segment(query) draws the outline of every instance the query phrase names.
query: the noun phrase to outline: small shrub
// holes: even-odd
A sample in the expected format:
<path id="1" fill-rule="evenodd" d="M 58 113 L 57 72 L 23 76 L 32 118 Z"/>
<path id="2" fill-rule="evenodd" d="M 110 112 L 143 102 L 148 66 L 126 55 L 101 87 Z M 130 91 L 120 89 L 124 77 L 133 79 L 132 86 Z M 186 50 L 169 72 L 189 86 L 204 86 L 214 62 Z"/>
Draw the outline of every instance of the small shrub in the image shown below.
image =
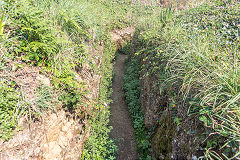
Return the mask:
<path id="1" fill-rule="evenodd" d="M 2 77 L 0 80 L 0 138 L 3 140 L 7 140 L 13 136 L 13 131 L 17 126 L 17 120 L 18 116 L 22 109 L 22 105 L 21 101 L 22 101 L 19 88 L 16 91 L 15 88 L 17 87 L 15 82 L 10 80 L 7 80 Z"/>

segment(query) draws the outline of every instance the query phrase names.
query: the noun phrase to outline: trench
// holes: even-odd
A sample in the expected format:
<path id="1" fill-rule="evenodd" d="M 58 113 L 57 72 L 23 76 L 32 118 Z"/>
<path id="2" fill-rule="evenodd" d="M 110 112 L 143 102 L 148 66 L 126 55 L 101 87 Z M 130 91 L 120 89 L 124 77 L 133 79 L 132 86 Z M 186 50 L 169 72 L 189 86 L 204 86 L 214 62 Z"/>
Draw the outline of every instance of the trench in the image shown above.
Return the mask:
<path id="1" fill-rule="evenodd" d="M 112 102 L 110 110 L 111 112 L 110 120 L 110 124 L 113 128 L 110 134 L 111 138 L 115 139 L 116 140 L 119 151 L 118 152 L 117 160 L 136 160 L 138 159 L 138 155 L 136 149 L 136 144 L 133 125 L 128 108 L 127 104 L 125 102 L 124 96 L 124 92 L 122 87 L 124 71 L 125 71 L 125 62 L 127 58 L 127 55 L 121 54 L 119 54 L 116 58 L 116 60 L 114 66 L 114 77 L 112 86 L 113 90 L 112 98 L 113 102 Z"/>

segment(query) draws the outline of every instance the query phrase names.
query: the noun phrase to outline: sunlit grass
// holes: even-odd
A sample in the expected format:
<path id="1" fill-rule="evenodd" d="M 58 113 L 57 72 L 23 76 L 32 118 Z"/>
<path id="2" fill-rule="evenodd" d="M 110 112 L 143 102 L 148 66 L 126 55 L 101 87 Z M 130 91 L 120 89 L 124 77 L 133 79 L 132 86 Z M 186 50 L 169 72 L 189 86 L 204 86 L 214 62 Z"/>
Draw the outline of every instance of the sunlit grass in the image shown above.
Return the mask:
<path id="1" fill-rule="evenodd" d="M 178 98 L 181 98 L 179 109 L 187 108 L 188 114 L 197 116 L 210 131 L 209 137 L 213 137 L 218 134 L 222 140 L 216 140 L 217 146 L 212 145 L 210 148 L 202 148 L 206 150 L 205 158 L 212 159 L 224 159 L 227 157 L 233 159 L 239 156 L 239 143 L 240 115 L 239 111 L 240 87 L 239 81 L 240 77 L 239 50 L 239 29 L 237 25 L 239 22 L 239 13 L 237 9 L 240 3 L 236 1 L 227 2 L 219 1 L 215 1 L 196 8 L 181 12 L 176 12 L 175 17 L 164 26 L 159 25 L 154 30 L 150 29 L 141 36 L 144 45 L 140 54 L 143 54 L 143 61 L 149 66 L 141 66 L 145 77 L 151 74 L 157 74 L 159 77 L 160 92 L 176 87 Z M 162 12 L 165 16 L 167 14 Z"/>

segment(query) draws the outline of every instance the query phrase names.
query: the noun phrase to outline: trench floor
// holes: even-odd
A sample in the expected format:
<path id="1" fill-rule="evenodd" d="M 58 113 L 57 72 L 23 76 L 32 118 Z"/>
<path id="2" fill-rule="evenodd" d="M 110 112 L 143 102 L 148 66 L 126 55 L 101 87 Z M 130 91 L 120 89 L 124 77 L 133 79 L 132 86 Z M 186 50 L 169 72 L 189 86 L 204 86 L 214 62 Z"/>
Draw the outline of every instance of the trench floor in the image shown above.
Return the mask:
<path id="1" fill-rule="evenodd" d="M 135 138 L 133 125 L 130 116 L 127 105 L 125 102 L 124 97 L 124 92 L 122 87 L 124 71 L 125 71 L 125 60 L 127 59 L 127 55 L 119 54 L 114 65 L 114 72 L 115 74 L 113 82 L 113 92 L 112 96 L 113 102 L 111 105 L 111 109 L 110 124 L 113 128 L 113 129 L 110 134 L 111 138 L 117 140 L 117 145 L 119 149 L 117 160 L 136 160 L 138 159 L 138 155 L 137 155 Z"/>

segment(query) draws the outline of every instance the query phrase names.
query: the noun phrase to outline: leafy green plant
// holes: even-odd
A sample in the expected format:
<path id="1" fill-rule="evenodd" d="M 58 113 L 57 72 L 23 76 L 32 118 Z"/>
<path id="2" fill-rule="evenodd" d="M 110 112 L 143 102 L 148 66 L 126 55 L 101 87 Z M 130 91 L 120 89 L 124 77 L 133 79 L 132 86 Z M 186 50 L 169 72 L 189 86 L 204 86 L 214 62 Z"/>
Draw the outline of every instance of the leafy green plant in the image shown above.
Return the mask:
<path id="1" fill-rule="evenodd" d="M 144 121 L 144 116 L 143 112 L 141 108 L 141 104 L 139 99 L 140 95 L 140 86 L 139 82 L 140 74 L 139 76 L 140 70 L 140 63 L 138 58 L 134 57 L 133 61 L 129 59 L 128 64 L 127 62 L 126 72 L 124 76 L 124 83 L 123 87 L 125 91 L 126 102 L 128 105 L 129 111 L 132 118 L 133 123 L 135 131 L 136 138 L 137 144 L 137 150 L 139 154 L 139 159 L 145 160 L 150 159 L 151 159 L 150 153 L 151 149 L 151 145 L 149 141 L 149 137 L 146 132 Z"/>
<path id="2" fill-rule="evenodd" d="M 1 78 L 0 81 L 0 122 L 1 120 L 0 127 L 0 138 L 3 140 L 7 140 L 13 136 L 13 131 L 17 126 L 17 120 L 18 116 L 21 111 L 21 107 L 22 103 L 21 104 L 22 99 L 21 98 L 20 92 L 19 90 L 15 90 L 16 84 L 14 81 L 9 81 L 5 79 Z"/>
<path id="3" fill-rule="evenodd" d="M 95 116 L 90 120 L 91 127 L 92 129 L 91 134 L 89 138 L 86 143 L 84 150 L 83 149 L 82 159 L 96 159 L 103 160 L 107 159 L 108 160 L 112 160 L 116 159 L 117 151 L 117 147 L 115 144 L 114 140 L 113 140 L 109 137 L 109 133 L 111 129 L 112 128 L 108 126 L 109 122 L 110 111 L 109 104 L 111 101 L 110 97 L 112 92 L 111 85 L 112 85 L 113 69 L 113 64 L 112 62 L 115 56 L 116 48 L 116 47 L 111 41 L 109 38 L 106 38 L 105 43 L 104 54 L 102 62 L 101 70 L 102 76 L 100 87 L 100 93 L 99 97 L 98 102 L 95 106 L 94 113 Z"/>
<path id="4" fill-rule="evenodd" d="M 7 2 L 10 4 L 7 6 L 12 6 L 13 9 L 9 10 L 8 17 L 9 15 L 9 21 L 12 28 L 14 29 L 9 36 L 9 40 L 7 41 L 9 46 L 16 46 L 15 50 L 9 50 L 9 52 L 21 57 L 22 60 L 28 63 L 40 66 L 51 66 L 51 62 L 54 56 L 58 51 L 60 45 L 57 41 L 55 30 L 51 25 L 49 19 L 46 19 L 43 14 L 43 11 L 38 8 L 32 3 L 25 0 L 15 2 Z"/>
<path id="5" fill-rule="evenodd" d="M 174 123 L 175 122 L 177 126 L 180 125 L 182 119 L 178 117 L 175 117 L 174 119 Z"/>
<path id="6" fill-rule="evenodd" d="M 109 137 L 109 133 L 111 129 L 108 125 L 109 121 L 109 115 L 110 115 L 109 111 L 109 107 L 104 106 L 104 105 L 100 103 L 98 104 L 97 104 L 96 108 L 102 108 L 102 109 L 95 111 L 96 114 L 97 115 L 90 120 L 91 130 L 91 134 L 86 143 L 83 151 L 82 158 L 82 159 L 86 160 L 91 159 L 108 160 L 112 160 L 116 159 L 117 150 L 117 146 L 115 144 L 114 140 L 113 140 Z"/>
<path id="7" fill-rule="evenodd" d="M 23 61 L 32 65 L 38 65 L 42 72 L 46 72 L 54 86 L 54 89 L 61 93 L 57 100 L 62 102 L 63 106 L 69 109 L 77 110 L 82 102 L 82 97 L 87 94 L 88 90 L 85 84 L 78 79 L 79 73 L 76 68 L 81 68 L 86 65 L 91 67 L 92 71 L 96 71 L 96 66 L 93 62 L 93 57 L 89 57 L 89 47 L 95 47 L 100 42 L 104 42 L 104 52 L 101 70 L 102 75 L 99 99 L 92 110 L 94 116 L 90 117 L 91 131 L 91 135 L 86 144 L 83 153 L 83 159 L 115 159 L 117 147 L 109 137 L 110 127 L 108 126 L 109 116 L 109 107 L 105 105 L 110 103 L 112 72 L 113 68 L 112 63 L 116 49 L 114 45 L 109 38 L 108 32 L 116 28 L 122 28 L 131 24 L 132 19 L 128 16 L 137 11 L 139 15 L 144 7 L 141 7 L 138 11 L 130 6 L 130 0 L 113 1 L 109 0 L 91 0 L 87 1 L 83 0 L 72 0 L 68 1 L 62 0 L 20 0 L 18 1 L 6 1 L 6 7 L 3 7 L 6 12 L 9 19 L 7 23 L 10 33 L 7 40 L 4 40 L 4 46 L 8 49 L 8 53 L 14 58 L 19 58 Z M 149 158 L 149 141 L 145 138 L 145 134 L 144 128 L 140 128 L 144 125 L 143 113 L 139 111 L 136 115 L 138 119 L 136 118 L 134 125 L 137 129 L 136 133 L 139 138 L 138 144 L 140 152 L 143 151 L 143 157 Z M 37 103 L 39 111 L 43 111 L 56 103 L 52 99 L 53 92 L 51 88 L 40 86 L 37 91 L 38 97 Z M 14 103 L 11 105 L 15 106 L 19 92 L 18 88 L 14 86 L 9 87 L 8 85 L 2 88 L 12 88 L 3 93 L 13 93 L 16 97 L 12 98 Z M 14 106 L 10 113 L 5 109 L 0 115 L 8 115 L 2 119 L 8 120 L 15 113 Z M 14 123 L 4 124 L 5 128 L 9 127 L 4 133 L 11 131 L 16 127 L 15 117 L 12 117 Z M 31 110 L 30 105 L 25 108 Z M 149 13 L 144 14 L 147 17 Z M 2 102 L 5 102 L 4 96 Z M 134 103 L 140 103 L 135 100 Z"/>

